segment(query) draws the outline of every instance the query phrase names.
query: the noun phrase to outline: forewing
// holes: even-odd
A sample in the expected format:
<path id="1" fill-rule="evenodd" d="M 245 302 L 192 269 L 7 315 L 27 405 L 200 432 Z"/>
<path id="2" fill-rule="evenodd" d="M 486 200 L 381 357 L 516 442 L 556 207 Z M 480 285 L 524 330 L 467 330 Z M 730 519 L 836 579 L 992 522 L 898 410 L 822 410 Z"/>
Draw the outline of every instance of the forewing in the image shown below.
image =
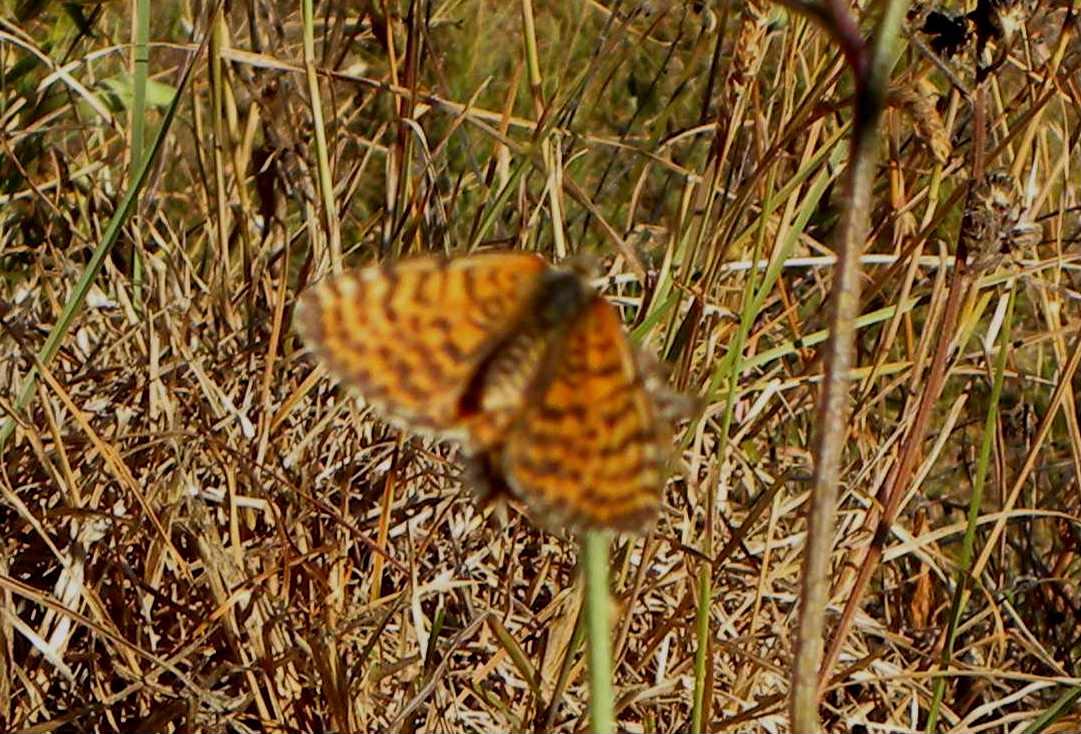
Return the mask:
<path id="1" fill-rule="evenodd" d="M 525 409 L 509 435 L 503 456 L 505 476 L 511 489 L 534 510 L 538 520 L 552 528 L 560 522 L 577 527 L 607 527 L 638 532 L 651 521 L 659 505 L 666 454 L 663 439 L 632 348 L 624 333 L 617 311 L 598 295 L 568 330 L 544 386 Z"/>
<path id="2" fill-rule="evenodd" d="M 539 275 L 547 268 L 542 258 L 528 254 L 497 253 L 468 256 L 449 260 L 429 256 L 350 272 L 326 279 L 303 294 L 297 304 L 296 325 L 303 339 L 341 380 L 356 387 L 363 398 L 389 419 L 405 427 L 466 439 L 460 408 L 462 395 L 481 362 L 497 347 L 529 301 Z"/>

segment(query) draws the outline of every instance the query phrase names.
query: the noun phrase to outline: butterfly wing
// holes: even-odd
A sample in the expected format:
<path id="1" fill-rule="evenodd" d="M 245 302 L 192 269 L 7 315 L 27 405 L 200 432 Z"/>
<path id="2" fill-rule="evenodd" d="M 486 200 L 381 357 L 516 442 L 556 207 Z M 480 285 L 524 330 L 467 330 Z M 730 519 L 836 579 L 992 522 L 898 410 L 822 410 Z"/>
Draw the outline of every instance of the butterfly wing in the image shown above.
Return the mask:
<path id="1" fill-rule="evenodd" d="M 296 324 L 303 339 L 341 380 L 356 387 L 363 398 L 390 420 L 406 428 L 469 440 L 461 415 L 462 397 L 480 364 L 497 348 L 528 304 L 539 277 L 548 268 L 542 257 L 520 253 L 487 253 L 450 259 L 424 257 L 350 272 L 322 281 L 302 295 L 297 305 Z"/>
<path id="2" fill-rule="evenodd" d="M 664 441 L 632 347 L 625 336 L 617 311 L 598 294 L 569 328 L 560 347 L 553 355 L 551 371 L 510 432 L 503 452 L 503 470 L 510 489 L 534 509 L 539 520 L 551 527 L 561 520 L 573 526 L 609 527 L 634 531 L 641 530 L 657 512 L 663 483 Z"/>

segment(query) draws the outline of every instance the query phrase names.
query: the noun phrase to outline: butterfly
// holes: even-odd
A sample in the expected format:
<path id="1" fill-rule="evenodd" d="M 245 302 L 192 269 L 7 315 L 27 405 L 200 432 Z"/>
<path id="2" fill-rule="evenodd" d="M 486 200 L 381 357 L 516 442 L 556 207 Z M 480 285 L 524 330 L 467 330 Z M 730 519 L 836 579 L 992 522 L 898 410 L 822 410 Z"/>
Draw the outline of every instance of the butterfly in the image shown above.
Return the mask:
<path id="1" fill-rule="evenodd" d="M 474 476 L 496 494 L 508 491 L 522 501 L 539 524 L 550 529 L 604 527 L 638 532 L 651 522 L 659 507 L 669 440 L 661 425 L 642 361 L 624 333 L 618 310 L 591 287 L 582 270 L 553 268 L 539 255 L 513 252 L 489 252 L 449 258 L 421 256 L 352 271 L 325 279 L 300 295 L 294 321 L 303 340 L 340 380 L 354 387 L 386 422 L 419 434 L 460 442 L 469 458 Z"/>

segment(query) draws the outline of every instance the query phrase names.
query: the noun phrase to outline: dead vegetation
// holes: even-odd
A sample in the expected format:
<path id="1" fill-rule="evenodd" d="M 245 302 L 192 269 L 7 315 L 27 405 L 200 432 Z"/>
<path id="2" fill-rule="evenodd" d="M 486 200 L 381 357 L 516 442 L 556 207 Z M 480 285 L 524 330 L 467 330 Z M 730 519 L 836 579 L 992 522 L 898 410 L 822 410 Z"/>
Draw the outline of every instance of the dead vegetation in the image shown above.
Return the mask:
<path id="1" fill-rule="evenodd" d="M 654 533 L 613 545 L 615 716 L 626 731 L 688 731 L 697 684 L 704 730 L 785 730 L 825 314 L 853 88 L 833 39 L 787 3 L 408 2 L 319 4 L 307 19 L 291 4 L 237 2 L 215 22 L 214 4 L 160 4 L 149 17 L 149 50 L 138 45 L 145 3 L 66 4 L 8 1 L 0 15 L 0 350 L 0 528 L 0 729 L 44 731 L 572 731 L 587 727 L 587 693 L 576 544 L 535 530 L 517 511 L 503 527 L 479 510 L 458 480 L 454 447 L 415 439 L 383 426 L 312 366 L 290 328 L 295 295 L 334 267 L 424 251 L 524 247 L 557 260 L 583 250 L 603 258 L 606 288 L 638 342 L 665 362 L 672 384 L 701 400 L 702 416 L 678 434 L 682 453 Z M 1081 728 L 1081 433 L 1077 400 L 1081 354 L 1081 104 L 1078 2 L 979 2 L 959 7 L 918 6 L 909 16 L 884 122 L 863 281 L 825 647 L 835 655 L 822 704 L 823 725 L 830 731 L 1069 731 Z M 704 626 L 696 620 L 702 569 L 710 579 Z M 870 28 L 876 7 L 858 11 Z"/>

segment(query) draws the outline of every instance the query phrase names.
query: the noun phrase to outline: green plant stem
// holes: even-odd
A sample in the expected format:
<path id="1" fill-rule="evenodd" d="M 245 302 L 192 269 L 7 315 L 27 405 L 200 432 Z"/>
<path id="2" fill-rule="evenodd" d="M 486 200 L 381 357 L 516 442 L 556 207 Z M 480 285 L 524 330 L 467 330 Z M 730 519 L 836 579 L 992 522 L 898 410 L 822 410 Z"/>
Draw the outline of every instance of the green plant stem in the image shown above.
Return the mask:
<path id="1" fill-rule="evenodd" d="M 133 101 L 131 115 L 131 165 L 133 171 L 138 169 L 144 155 L 146 111 L 146 92 L 148 76 L 149 52 L 148 44 L 150 19 L 150 0 L 137 0 L 135 4 L 133 58 Z M 137 312 L 142 311 L 142 288 L 144 276 L 140 242 L 141 238 L 137 229 L 134 238 L 132 252 L 132 266 L 133 305 Z"/>
<path id="2" fill-rule="evenodd" d="M 585 586 L 585 603 L 586 625 L 589 653 L 589 674 L 591 690 L 590 707 L 593 732 L 604 733 L 615 732 L 610 631 L 610 616 L 608 550 L 609 537 L 606 531 L 592 530 L 586 533 L 582 542 L 582 558 Z"/>
<path id="3" fill-rule="evenodd" d="M 706 706 L 707 672 L 707 656 L 710 648 L 709 641 L 709 613 L 710 609 L 712 564 L 707 560 L 700 561 L 698 584 L 698 596 L 696 610 L 695 631 L 696 641 L 691 728 L 694 732 L 704 731 L 703 720 Z"/>
<path id="4" fill-rule="evenodd" d="M 941 670 L 947 669 L 952 658 L 957 630 L 969 596 L 970 575 L 976 537 L 976 529 L 990 463 L 991 452 L 995 441 L 999 403 L 1005 376 L 1015 301 L 1014 294 L 1011 290 L 1008 305 L 999 340 L 999 351 L 995 364 L 993 381 L 967 517 L 967 524 L 957 570 L 957 576 L 946 635 L 940 660 Z M 934 681 L 932 704 L 928 716 L 926 731 L 931 732 L 936 729 L 938 715 L 945 690 L 946 676 L 939 676 Z"/>

